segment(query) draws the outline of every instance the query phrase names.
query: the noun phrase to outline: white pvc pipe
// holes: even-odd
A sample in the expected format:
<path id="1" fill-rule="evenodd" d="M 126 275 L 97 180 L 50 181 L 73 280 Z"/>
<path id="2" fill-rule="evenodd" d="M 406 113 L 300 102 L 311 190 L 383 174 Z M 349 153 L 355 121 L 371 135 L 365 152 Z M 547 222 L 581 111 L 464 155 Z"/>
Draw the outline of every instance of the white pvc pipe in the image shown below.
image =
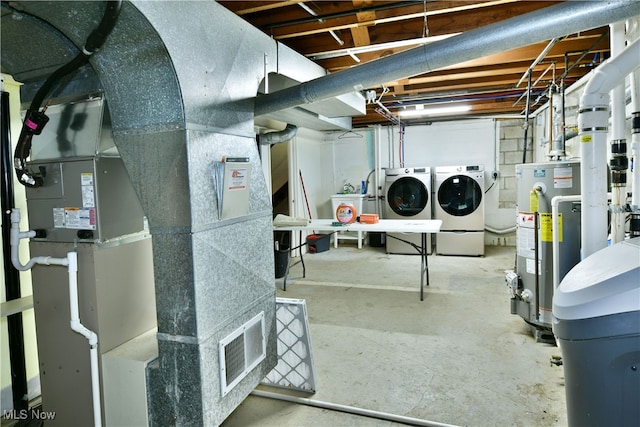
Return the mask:
<path id="1" fill-rule="evenodd" d="M 436 427 L 456 427 L 453 425 L 420 419 L 371 410 L 316 400 L 259 390 L 254 390 L 251 394 L 255 396 L 274 399 L 299 404 L 342 412 L 384 420 L 415 426 Z"/>
<path id="2" fill-rule="evenodd" d="M 640 133 L 632 133 L 632 137 L 630 147 L 630 159 L 633 165 L 630 179 L 632 195 L 631 202 L 631 208 L 632 212 L 636 213 L 640 211 Z M 630 83 L 631 93 L 631 104 L 632 112 L 640 112 L 640 70 L 636 70 L 631 75 Z M 634 20 L 634 25 L 630 25 L 630 33 L 635 32 L 638 28 L 638 22 Z"/>
<path id="3" fill-rule="evenodd" d="M 69 264 L 66 258 L 55 258 L 47 256 L 33 257 L 24 265 L 19 261 L 19 244 L 21 239 L 31 238 L 36 236 L 35 231 L 20 232 L 19 228 L 20 218 L 20 209 L 12 209 L 11 214 L 10 244 L 11 248 L 11 260 L 14 267 L 20 271 L 25 271 L 31 269 L 35 264 L 50 265 L 61 265 L 65 266 Z"/>
<path id="4" fill-rule="evenodd" d="M 626 134 L 625 125 L 625 79 L 623 78 L 613 88 L 611 92 L 611 140 L 616 140 L 625 139 Z M 611 57 L 613 61 L 624 50 L 625 44 L 625 23 L 621 21 L 610 25 L 611 39 Z"/>
<path id="5" fill-rule="evenodd" d="M 88 340 L 90 347 L 91 379 L 93 404 L 94 422 L 95 426 L 98 427 L 102 426 L 101 415 L 100 390 L 98 355 L 98 338 L 96 333 L 88 329 L 80 322 L 79 313 L 79 305 L 77 275 L 78 270 L 77 257 L 77 252 L 68 252 L 66 258 L 55 258 L 47 256 L 33 257 L 24 266 L 19 259 L 19 244 L 21 239 L 30 238 L 35 236 L 35 231 L 19 232 L 20 214 L 20 209 L 13 209 L 11 213 L 11 227 L 10 234 L 11 256 L 12 263 L 16 269 L 23 271 L 31 269 L 35 264 L 48 265 L 60 265 L 68 267 L 69 296 L 70 312 L 70 326 L 73 331 L 83 336 Z"/>
<path id="6" fill-rule="evenodd" d="M 621 81 L 639 65 L 640 51 L 640 39 L 634 42 L 615 58 L 609 60 L 595 70 L 581 98 L 578 120 L 581 148 L 581 181 L 582 207 L 581 221 L 582 225 L 581 237 L 582 243 L 582 253 L 583 259 L 607 246 L 607 203 L 606 199 L 607 187 L 607 144 L 609 92 L 616 84 Z"/>
<path id="7" fill-rule="evenodd" d="M 631 182 L 632 194 L 631 207 L 632 211 L 636 211 L 640 210 L 640 133 L 635 133 L 637 134 L 632 134 L 631 153 L 631 157 L 633 160 L 634 165 L 631 176 Z"/>
<path id="8" fill-rule="evenodd" d="M 98 355 L 98 338 L 96 333 L 88 329 L 80 322 L 79 313 L 79 305 L 77 275 L 78 270 L 77 263 L 77 252 L 67 252 L 69 281 L 70 323 L 71 329 L 75 332 L 83 336 L 88 340 L 90 347 L 91 379 L 93 404 L 94 424 L 97 427 L 102 426 L 101 415 L 100 390 Z"/>
<path id="9" fill-rule="evenodd" d="M 626 129 L 625 125 L 626 111 L 625 86 L 625 80 L 624 78 L 611 90 L 611 123 L 610 142 L 614 142 L 626 140 Z M 611 204 L 611 210 L 610 233 L 612 243 L 617 243 L 623 241 L 625 236 L 625 213 L 622 205 L 624 204 L 623 195 L 625 191 L 624 187 L 616 186 L 612 186 L 612 190 L 613 196 Z M 615 58 L 624 50 L 625 42 L 625 23 L 622 21 L 610 25 L 611 39 L 611 58 Z"/>

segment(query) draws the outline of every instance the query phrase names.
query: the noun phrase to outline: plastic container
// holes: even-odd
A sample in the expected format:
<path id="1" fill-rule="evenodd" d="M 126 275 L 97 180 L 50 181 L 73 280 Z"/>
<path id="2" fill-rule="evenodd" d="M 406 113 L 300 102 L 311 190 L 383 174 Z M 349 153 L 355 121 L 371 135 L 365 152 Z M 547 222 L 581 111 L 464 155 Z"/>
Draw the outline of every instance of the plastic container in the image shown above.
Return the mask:
<path id="1" fill-rule="evenodd" d="M 330 244 L 330 235 L 318 234 L 309 234 L 306 240 L 309 252 L 314 253 L 318 253 L 323 252 L 329 250 Z"/>
<path id="2" fill-rule="evenodd" d="M 355 222 L 358 214 L 356 209 L 354 205 L 350 203 L 341 203 L 336 210 L 336 217 L 339 222 L 344 223 L 351 223 Z"/>
<path id="3" fill-rule="evenodd" d="M 567 414 L 569 426 L 640 426 L 640 328 L 640 238 L 635 238 L 600 250 L 587 258 L 570 270 L 557 289 L 553 298 L 553 329 L 562 353 L 565 376 Z"/>
<path id="4" fill-rule="evenodd" d="M 275 248 L 274 254 L 275 256 L 275 278 L 278 279 L 286 276 L 288 270 L 290 258 L 290 249 L 288 245 L 280 244 Z"/>

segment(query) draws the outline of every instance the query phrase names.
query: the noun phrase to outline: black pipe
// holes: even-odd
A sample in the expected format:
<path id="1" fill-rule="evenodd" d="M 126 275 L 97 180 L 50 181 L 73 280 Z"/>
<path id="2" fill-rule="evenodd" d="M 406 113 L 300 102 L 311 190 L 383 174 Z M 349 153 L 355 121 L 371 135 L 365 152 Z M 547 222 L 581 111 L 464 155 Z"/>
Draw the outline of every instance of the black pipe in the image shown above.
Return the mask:
<path id="1" fill-rule="evenodd" d="M 105 12 L 100 23 L 89 35 L 82 50 L 68 63 L 59 68 L 47 78 L 34 97 L 26 114 L 24 122 L 14 155 L 14 165 L 19 182 L 26 186 L 33 187 L 40 187 L 43 182 L 41 177 L 27 169 L 26 161 L 30 154 L 32 139 L 34 135 L 39 135 L 48 121 L 47 117 L 44 113 L 47 107 L 40 111 L 46 97 L 68 81 L 65 77 L 70 76 L 87 63 L 90 57 L 101 48 L 117 21 L 121 8 L 122 0 L 108 0 L 106 4 Z"/>
<path id="2" fill-rule="evenodd" d="M 1 172 L 2 178 L 0 195 L 2 212 L 2 225 L 3 259 L 6 299 L 10 301 L 21 297 L 19 272 L 13 266 L 11 262 L 10 232 L 11 222 L 11 210 L 14 206 L 14 195 L 11 156 L 10 116 L 9 107 L 9 93 L 3 91 L 1 103 Z M 22 312 L 7 316 L 11 379 L 14 410 L 20 411 L 28 409 L 28 397 Z"/>
<path id="3" fill-rule="evenodd" d="M 530 96 L 531 94 L 532 71 L 531 68 L 528 72 L 528 81 L 526 103 L 525 111 L 524 134 L 523 154 L 522 163 L 525 164 L 526 162 L 527 145 L 529 122 Z"/>

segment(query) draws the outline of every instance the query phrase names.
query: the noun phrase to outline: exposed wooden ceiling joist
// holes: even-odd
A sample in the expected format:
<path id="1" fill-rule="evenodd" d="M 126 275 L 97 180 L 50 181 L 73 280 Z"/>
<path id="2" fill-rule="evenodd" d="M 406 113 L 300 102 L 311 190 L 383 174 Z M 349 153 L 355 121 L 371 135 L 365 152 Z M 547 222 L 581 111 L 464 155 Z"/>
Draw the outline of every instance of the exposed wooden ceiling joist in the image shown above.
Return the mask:
<path id="1" fill-rule="evenodd" d="M 416 46 L 411 40 L 420 40 L 424 37 L 446 37 L 551 6 L 559 1 L 534 1 L 496 0 L 472 1 L 343 0 L 336 1 L 220 1 L 223 5 L 272 37 L 279 40 L 301 54 L 307 56 L 332 73 Z M 433 102 L 448 102 L 452 98 L 467 94 L 470 99 L 480 94 L 486 99 L 473 101 L 471 115 L 500 114 L 514 115 L 522 112 L 522 105 L 512 105 L 526 88 L 525 84 L 515 87 L 529 67 L 547 46 L 547 41 L 458 64 L 425 74 L 382 84 L 369 90 L 376 90 L 380 100 L 392 109 L 403 102 L 423 98 Z M 532 80 L 539 80 L 535 88 L 537 97 L 550 85 L 558 83 L 557 79 L 566 72 L 565 59 L 572 70 L 566 74 L 568 84 L 574 82 L 610 56 L 608 26 L 562 37 L 555 43 L 532 71 Z M 376 112 L 373 104 L 368 106 L 366 115 L 352 118 L 355 127 L 388 122 L 386 118 Z M 400 47 L 390 47 L 389 43 L 398 41 L 410 44 Z M 385 95 L 381 96 L 383 86 L 387 88 Z M 362 52 L 365 47 L 374 51 Z M 547 70 L 553 63 L 553 70 Z"/>

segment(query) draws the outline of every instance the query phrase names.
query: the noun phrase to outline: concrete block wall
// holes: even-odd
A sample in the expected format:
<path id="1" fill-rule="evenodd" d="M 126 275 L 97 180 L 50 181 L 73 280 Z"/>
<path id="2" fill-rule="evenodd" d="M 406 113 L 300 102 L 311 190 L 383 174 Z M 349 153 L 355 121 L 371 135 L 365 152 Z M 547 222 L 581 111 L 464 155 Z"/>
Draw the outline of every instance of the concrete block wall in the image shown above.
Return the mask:
<path id="1" fill-rule="evenodd" d="M 500 121 L 499 148 L 499 182 L 500 186 L 499 203 L 499 208 L 505 208 L 510 209 L 516 207 L 516 188 L 515 165 L 523 163 L 524 137 L 523 120 L 510 120 Z M 526 161 L 531 163 L 533 156 L 533 141 L 532 128 L 531 123 L 527 137 L 527 148 Z"/>
<path id="2" fill-rule="evenodd" d="M 523 120 L 514 119 L 512 120 L 499 120 L 499 151 L 498 155 L 499 165 L 499 175 L 498 179 L 499 189 L 498 209 L 512 210 L 515 225 L 516 193 L 516 187 L 515 166 L 522 163 L 524 146 L 524 137 L 525 131 L 523 127 Z M 509 233 L 509 234 L 497 236 L 491 236 L 489 244 L 512 246 L 516 245 L 515 233 Z M 533 158 L 533 122 L 530 120 L 527 138 L 527 149 L 526 158 L 527 162 L 531 162 Z"/>

